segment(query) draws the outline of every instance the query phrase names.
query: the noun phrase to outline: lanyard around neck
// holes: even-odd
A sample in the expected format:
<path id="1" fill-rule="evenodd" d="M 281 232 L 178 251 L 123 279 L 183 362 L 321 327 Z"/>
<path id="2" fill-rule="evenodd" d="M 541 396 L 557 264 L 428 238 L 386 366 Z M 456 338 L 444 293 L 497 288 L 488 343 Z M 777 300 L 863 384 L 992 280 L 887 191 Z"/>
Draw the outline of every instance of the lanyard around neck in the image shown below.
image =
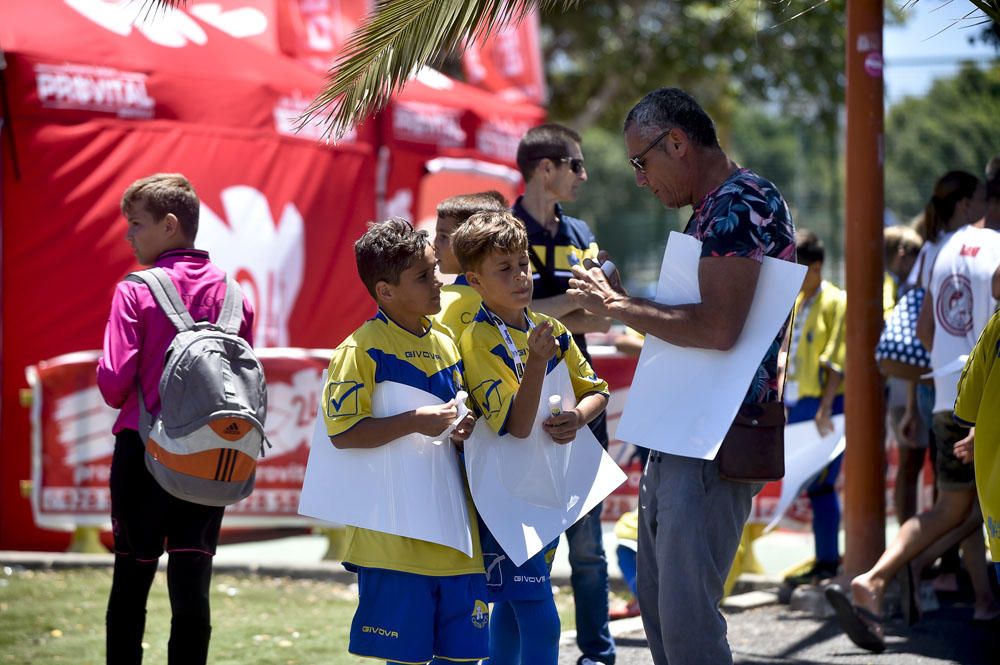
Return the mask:
<path id="1" fill-rule="evenodd" d="M 490 318 L 499 331 L 513 362 L 517 379 L 520 382 L 525 372 L 525 367 L 524 363 L 521 359 L 520 354 L 504 321 L 497 315 L 488 309 L 484 304 L 482 308 Z M 526 323 L 529 332 L 535 328 L 534 324 L 525 311 L 524 316 Z"/>

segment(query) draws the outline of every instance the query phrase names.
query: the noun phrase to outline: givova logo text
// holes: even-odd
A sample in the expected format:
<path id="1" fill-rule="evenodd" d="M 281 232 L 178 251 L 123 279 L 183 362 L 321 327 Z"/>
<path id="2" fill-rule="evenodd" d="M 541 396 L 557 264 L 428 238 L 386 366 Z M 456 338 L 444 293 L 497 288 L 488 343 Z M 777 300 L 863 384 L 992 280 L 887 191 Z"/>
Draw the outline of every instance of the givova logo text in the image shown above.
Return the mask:
<path id="1" fill-rule="evenodd" d="M 399 639 L 399 634 L 397 631 L 376 626 L 362 625 L 362 633 L 367 633 L 374 634 L 381 637 L 385 637 L 391 639 Z"/>

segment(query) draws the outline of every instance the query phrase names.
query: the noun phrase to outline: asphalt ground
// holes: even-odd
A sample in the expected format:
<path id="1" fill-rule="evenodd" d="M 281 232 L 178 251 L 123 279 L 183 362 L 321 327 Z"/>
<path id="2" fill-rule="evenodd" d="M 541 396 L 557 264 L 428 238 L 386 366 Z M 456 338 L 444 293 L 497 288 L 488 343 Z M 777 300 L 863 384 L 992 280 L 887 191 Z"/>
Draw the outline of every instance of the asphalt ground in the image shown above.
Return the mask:
<path id="1" fill-rule="evenodd" d="M 779 571 L 808 557 L 811 550 L 811 533 L 777 532 L 757 540 L 754 548 L 766 574 L 741 576 L 735 595 L 727 599 L 722 608 L 729 625 L 729 638 L 736 664 L 793 663 L 807 665 L 830 663 L 892 665 L 959 663 L 963 665 L 1000 665 L 1000 621 L 987 624 L 972 621 L 972 610 L 967 594 L 938 594 L 940 608 L 924 612 L 921 622 L 907 630 L 899 617 L 886 623 L 886 652 L 874 655 L 855 646 L 839 628 L 819 590 L 805 590 L 793 597 L 791 606 L 778 603 Z M 220 546 L 216 562 L 216 571 L 325 579 L 349 583 L 355 580 L 338 562 L 323 560 L 327 541 L 321 536 L 299 535 L 288 538 Z M 111 566 L 114 558 L 109 554 L 86 554 L 0 551 L 0 566 L 11 565 L 35 568 L 69 568 L 83 566 Z M 650 665 L 652 660 L 641 624 L 639 617 L 611 622 L 618 645 L 617 665 Z M 570 630 L 563 634 L 559 665 L 576 665 L 580 654 L 575 645 L 575 635 Z M 567 587 L 569 568 L 564 545 L 553 567 L 554 584 Z M 613 536 L 606 538 L 612 583 L 621 586 L 620 575 L 613 558 Z"/>

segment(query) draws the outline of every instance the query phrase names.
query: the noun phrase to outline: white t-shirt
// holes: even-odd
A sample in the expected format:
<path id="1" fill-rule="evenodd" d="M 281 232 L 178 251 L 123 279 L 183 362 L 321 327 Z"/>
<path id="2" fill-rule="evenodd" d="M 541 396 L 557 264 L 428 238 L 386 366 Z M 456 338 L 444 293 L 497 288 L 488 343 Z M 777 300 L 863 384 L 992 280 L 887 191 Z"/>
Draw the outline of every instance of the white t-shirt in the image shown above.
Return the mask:
<path id="1" fill-rule="evenodd" d="M 952 412 L 957 395 L 957 385 L 964 363 L 960 359 L 969 354 L 996 308 L 992 290 L 993 275 L 1000 264 L 1000 234 L 992 230 L 966 226 L 944 239 L 931 271 L 929 290 L 933 299 L 934 315 L 934 334 L 931 354 L 931 366 L 935 373 L 934 382 L 936 391 L 934 412 Z M 942 370 L 946 370 L 941 376 L 936 375 Z"/>
<path id="2" fill-rule="evenodd" d="M 906 280 L 907 290 L 918 286 L 926 289 L 930 280 L 931 271 L 938 253 L 943 244 L 949 239 L 954 232 L 942 233 L 936 241 L 927 240 L 921 247 L 919 254 Z"/>

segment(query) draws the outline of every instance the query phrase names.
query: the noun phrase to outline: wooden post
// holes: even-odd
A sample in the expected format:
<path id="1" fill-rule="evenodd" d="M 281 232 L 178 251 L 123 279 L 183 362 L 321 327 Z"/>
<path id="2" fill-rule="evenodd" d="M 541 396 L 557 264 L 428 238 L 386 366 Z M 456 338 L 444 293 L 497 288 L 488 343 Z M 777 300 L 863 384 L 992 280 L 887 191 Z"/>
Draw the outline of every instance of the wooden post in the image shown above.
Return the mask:
<path id="1" fill-rule="evenodd" d="M 846 197 L 845 202 L 847 319 L 846 324 L 847 346 L 845 400 L 847 447 L 844 468 L 845 494 L 844 522 L 846 534 L 845 573 L 851 575 L 867 570 L 875 563 L 885 547 L 884 443 L 884 404 L 883 383 L 873 355 L 882 324 L 883 238 L 884 192 L 883 173 L 884 151 L 883 67 L 882 46 L 884 8 L 882 0 L 848 0 L 846 54 Z"/>

